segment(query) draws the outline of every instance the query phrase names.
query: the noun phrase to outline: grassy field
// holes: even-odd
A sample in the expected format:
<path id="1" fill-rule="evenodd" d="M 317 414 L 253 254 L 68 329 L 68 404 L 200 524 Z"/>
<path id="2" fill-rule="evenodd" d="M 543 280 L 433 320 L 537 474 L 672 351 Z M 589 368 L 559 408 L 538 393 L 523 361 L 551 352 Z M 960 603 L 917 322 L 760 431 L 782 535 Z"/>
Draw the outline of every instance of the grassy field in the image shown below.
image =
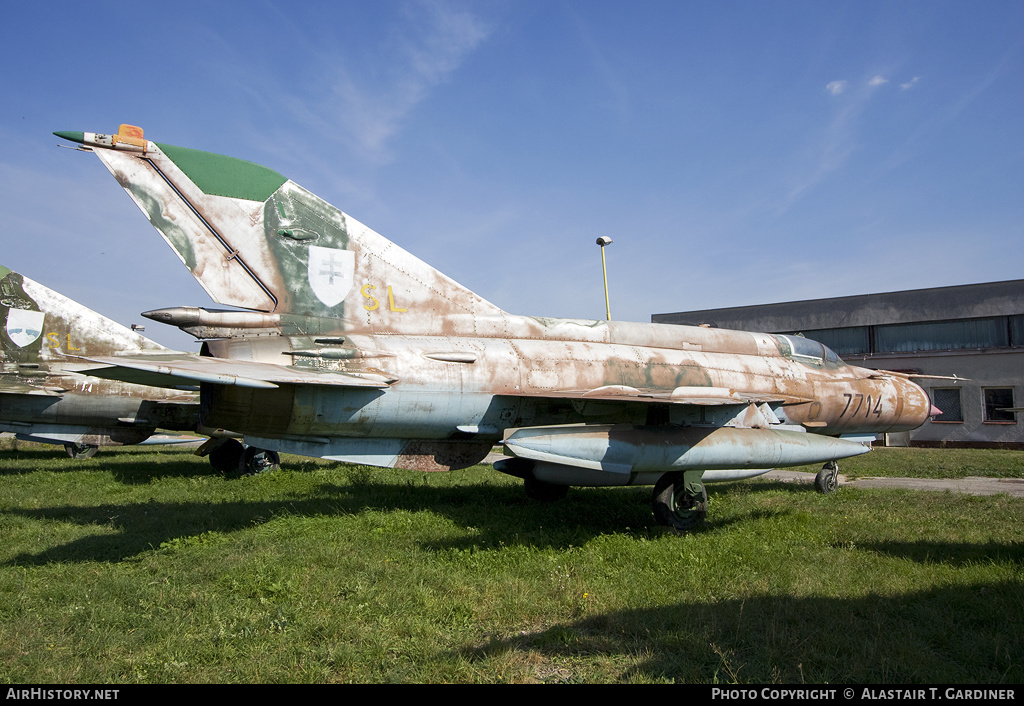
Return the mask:
<path id="1" fill-rule="evenodd" d="M 944 493 L 846 488 L 826 497 L 805 486 L 758 480 L 710 486 L 709 525 L 682 538 L 652 524 L 649 488 L 574 489 L 563 503 L 527 502 L 519 482 L 483 466 L 448 474 L 426 474 L 329 464 L 288 456 L 284 470 L 255 477 L 225 480 L 183 448 L 103 450 L 93 459 L 71 462 L 58 448 L 4 441 L 0 453 L 0 680 L 9 683 L 399 682 L 1016 683 L 1024 682 L 1024 500 L 1001 496 L 975 497 Z M 883 448 L 842 465 L 843 474 L 880 475 L 897 468 L 969 475 L 1021 475 L 1020 453 Z"/>
<path id="2" fill-rule="evenodd" d="M 839 464 L 841 473 L 851 479 L 867 477 L 956 478 L 975 476 L 998 478 L 1024 478 L 1024 452 L 1011 450 L 988 449 L 891 448 L 879 447 L 867 454 L 842 460 Z M 821 468 L 817 465 L 791 469 L 815 473 Z"/>

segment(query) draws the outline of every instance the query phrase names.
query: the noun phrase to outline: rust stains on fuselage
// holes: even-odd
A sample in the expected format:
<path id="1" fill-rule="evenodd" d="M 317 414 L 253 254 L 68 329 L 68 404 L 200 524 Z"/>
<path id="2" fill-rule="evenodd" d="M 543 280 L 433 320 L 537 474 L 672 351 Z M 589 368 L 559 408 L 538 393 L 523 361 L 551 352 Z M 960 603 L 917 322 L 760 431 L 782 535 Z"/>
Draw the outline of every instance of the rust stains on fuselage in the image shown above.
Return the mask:
<path id="1" fill-rule="evenodd" d="M 519 334 L 508 338 L 488 337 L 343 334 L 337 347 L 351 351 L 345 355 L 291 355 L 295 351 L 326 351 L 331 347 L 305 335 L 208 341 L 210 355 L 286 365 L 315 366 L 338 371 L 384 373 L 397 381 L 387 391 L 301 386 L 268 391 L 220 389 L 217 404 L 206 405 L 218 415 L 203 420 L 209 425 L 258 431 L 262 434 L 397 437 L 449 440 L 466 426 L 484 429 L 496 440 L 508 428 L 530 425 L 561 424 L 609 419 L 644 421 L 648 405 L 666 405 L 673 421 L 673 391 L 710 389 L 742 391 L 744 401 L 770 401 L 788 423 L 805 425 L 809 431 L 826 434 L 890 432 L 916 428 L 926 419 L 931 406 L 923 390 L 905 378 L 847 365 L 834 356 L 795 356 L 785 341 L 768 334 L 650 324 L 598 323 L 592 326 L 549 326 L 536 319 L 506 315 L 504 329 Z"/>

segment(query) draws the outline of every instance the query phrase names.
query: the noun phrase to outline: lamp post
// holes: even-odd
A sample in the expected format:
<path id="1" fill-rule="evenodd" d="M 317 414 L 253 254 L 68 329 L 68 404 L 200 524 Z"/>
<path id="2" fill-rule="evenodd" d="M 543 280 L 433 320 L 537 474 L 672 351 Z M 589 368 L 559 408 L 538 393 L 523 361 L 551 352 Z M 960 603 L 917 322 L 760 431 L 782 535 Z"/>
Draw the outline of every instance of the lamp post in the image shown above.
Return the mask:
<path id="1" fill-rule="evenodd" d="M 608 288 L 606 262 L 605 257 L 604 248 L 613 242 L 611 238 L 605 236 L 597 237 L 596 243 L 601 247 L 602 266 L 604 281 L 604 287 L 606 306 L 606 317 L 610 322 L 610 308 Z"/>

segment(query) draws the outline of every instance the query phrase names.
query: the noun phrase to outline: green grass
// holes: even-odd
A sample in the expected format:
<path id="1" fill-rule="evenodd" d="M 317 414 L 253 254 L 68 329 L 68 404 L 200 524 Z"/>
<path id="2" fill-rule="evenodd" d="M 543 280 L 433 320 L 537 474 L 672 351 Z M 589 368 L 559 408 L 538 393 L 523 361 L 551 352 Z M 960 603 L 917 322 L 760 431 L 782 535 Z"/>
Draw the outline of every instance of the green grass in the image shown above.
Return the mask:
<path id="1" fill-rule="evenodd" d="M 520 482 L 483 467 L 441 475 L 334 465 L 289 456 L 279 473 L 225 480 L 183 448 L 103 450 L 93 459 L 72 462 L 54 447 L 5 442 L 0 452 L 0 680 L 8 683 L 419 682 L 1019 683 L 1024 680 L 1024 500 L 1000 496 L 846 488 L 826 497 L 805 486 L 760 480 L 710 486 L 709 526 L 679 537 L 652 524 L 649 488 L 574 489 L 563 503 L 539 504 L 526 501 Z M 978 476 L 1003 473 L 984 452 L 958 451 L 954 465 Z M 885 449 L 866 456 L 890 466 L 920 467 L 916 449 Z M 883 475 L 865 465 L 863 475 Z"/>
<path id="2" fill-rule="evenodd" d="M 1024 451 L 997 449 L 954 449 L 877 447 L 867 454 L 839 461 L 840 472 L 848 478 L 869 477 L 958 478 L 973 476 L 1000 478 L 1024 478 Z M 790 469 L 816 473 L 821 464 Z"/>

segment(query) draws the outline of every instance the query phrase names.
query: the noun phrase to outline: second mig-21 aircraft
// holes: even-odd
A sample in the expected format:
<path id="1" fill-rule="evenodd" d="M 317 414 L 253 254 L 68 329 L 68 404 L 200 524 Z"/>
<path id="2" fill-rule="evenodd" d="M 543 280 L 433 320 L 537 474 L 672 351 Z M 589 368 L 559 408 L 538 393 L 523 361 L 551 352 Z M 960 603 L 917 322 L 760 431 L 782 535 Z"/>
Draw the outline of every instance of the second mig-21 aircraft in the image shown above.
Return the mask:
<path id="1" fill-rule="evenodd" d="M 251 162 L 146 140 L 141 129 L 125 125 L 115 134 L 55 132 L 96 154 L 215 301 L 244 311 L 177 306 L 144 313 L 150 319 L 175 325 L 204 341 L 200 354 L 119 358 L 95 356 L 89 374 L 160 385 L 188 380 L 200 384 L 202 424 L 234 430 L 252 447 L 349 462 L 429 471 L 459 469 L 478 463 L 499 443 L 507 456 L 494 468 L 522 478 L 530 497 L 560 497 L 568 486 L 654 485 L 653 510 L 658 522 L 684 532 L 703 520 L 708 502 L 703 482 L 750 477 L 776 467 L 824 462 L 834 483 L 836 460 L 867 452 L 875 434 L 916 429 L 933 411 L 926 393 L 906 375 L 848 366 L 823 344 L 801 337 L 660 324 L 542 318 L 507 313 L 277 172 Z"/>
<path id="2" fill-rule="evenodd" d="M 82 370 L 91 366 L 77 356 L 127 354 L 137 357 L 151 354 L 168 353 L 168 349 L 17 272 L 0 265 L 0 320 L 4 321 L 0 334 L 0 430 L 23 440 L 63 445 L 70 458 L 89 458 L 101 447 L 153 443 L 179 443 L 200 440 L 192 435 L 165 435 L 157 430 L 197 432 L 199 405 L 195 391 L 162 389 L 81 375 Z"/>

